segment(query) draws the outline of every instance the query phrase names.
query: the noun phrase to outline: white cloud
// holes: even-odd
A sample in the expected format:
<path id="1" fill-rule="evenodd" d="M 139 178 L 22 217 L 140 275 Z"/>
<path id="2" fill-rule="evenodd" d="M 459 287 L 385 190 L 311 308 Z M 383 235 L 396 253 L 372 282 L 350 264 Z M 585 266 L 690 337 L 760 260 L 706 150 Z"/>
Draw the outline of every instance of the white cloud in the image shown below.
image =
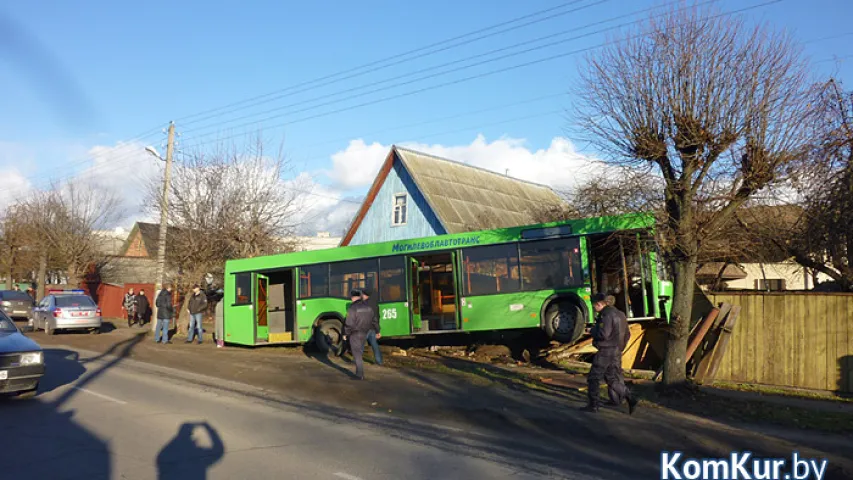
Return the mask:
<path id="1" fill-rule="evenodd" d="M 98 145 L 89 149 L 86 156 L 90 161 L 89 165 L 82 171 L 75 178 L 116 194 L 120 199 L 122 214 L 118 224 L 128 226 L 139 220 L 160 220 L 149 218 L 151 214 L 144 209 L 148 183 L 161 175 L 161 162 L 144 150 L 144 145 L 137 143 L 126 143 L 120 142 L 112 146 Z"/>
<path id="2" fill-rule="evenodd" d="M 528 148 L 524 139 L 503 138 L 488 142 L 483 135 L 478 135 L 470 144 L 449 146 L 438 144 L 406 143 L 401 146 L 505 174 L 507 170 L 512 177 L 547 185 L 558 190 L 569 190 L 593 176 L 602 172 L 603 167 L 596 160 L 579 154 L 570 140 L 560 137 L 554 138 L 547 148 L 535 150 Z M 391 146 L 375 142 L 368 144 L 362 139 L 351 140 L 346 148 L 331 155 L 332 169 L 323 172 L 331 182 L 331 186 L 320 186 L 312 177 L 312 195 L 308 202 L 311 206 L 305 216 L 306 230 L 315 231 L 320 230 L 329 231 L 336 236 L 348 227 L 358 208 L 366 188 L 371 185 Z"/>
<path id="3" fill-rule="evenodd" d="M 332 155 L 332 170 L 325 172 L 336 186 L 343 189 L 349 189 L 362 187 L 370 185 L 378 172 L 390 148 L 377 142 L 368 145 L 361 139 L 351 140 L 347 148 Z"/>
<path id="4" fill-rule="evenodd" d="M 299 235 L 312 235 L 320 231 L 328 232 L 333 236 L 340 236 L 348 226 L 360 205 L 361 198 L 347 197 L 341 189 L 317 183 L 315 179 L 308 173 L 302 173 L 297 178 L 285 182 L 287 186 L 297 189 L 301 196 L 300 209 L 295 216 L 300 225 L 298 231 Z"/>
<path id="5" fill-rule="evenodd" d="M 4 209 L 28 193 L 32 186 L 31 182 L 13 166 L 7 165 L 3 167 L 4 172 L 3 177 L 3 181 L 6 186 L 0 190 L 0 208 Z"/>
<path id="6" fill-rule="evenodd" d="M 512 177 L 547 185 L 560 190 L 569 189 L 601 171 L 602 167 L 593 159 L 579 153 L 570 140 L 562 137 L 555 137 L 546 149 L 530 150 L 523 139 L 503 138 L 488 142 L 483 135 L 479 135 L 468 145 L 447 146 L 439 144 L 405 143 L 400 145 L 414 150 L 465 163 L 503 174 L 508 173 Z M 374 142 L 369 145 L 360 139 L 350 141 L 348 147 L 332 155 L 333 169 L 327 173 L 335 186 L 342 189 L 362 188 L 370 185 L 375 177 L 391 146 Z"/>

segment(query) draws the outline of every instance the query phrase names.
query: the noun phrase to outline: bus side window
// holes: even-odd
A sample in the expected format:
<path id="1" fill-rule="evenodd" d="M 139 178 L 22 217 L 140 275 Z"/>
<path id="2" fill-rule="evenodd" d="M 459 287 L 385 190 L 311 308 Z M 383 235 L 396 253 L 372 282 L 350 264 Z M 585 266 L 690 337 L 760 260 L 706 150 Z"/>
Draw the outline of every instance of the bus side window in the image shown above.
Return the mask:
<path id="1" fill-rule="evenodd" d="M 235 274 L 235 294 L 234 305 L 247 305 L 251 304 L 251 274 L 248 273 Z"/>

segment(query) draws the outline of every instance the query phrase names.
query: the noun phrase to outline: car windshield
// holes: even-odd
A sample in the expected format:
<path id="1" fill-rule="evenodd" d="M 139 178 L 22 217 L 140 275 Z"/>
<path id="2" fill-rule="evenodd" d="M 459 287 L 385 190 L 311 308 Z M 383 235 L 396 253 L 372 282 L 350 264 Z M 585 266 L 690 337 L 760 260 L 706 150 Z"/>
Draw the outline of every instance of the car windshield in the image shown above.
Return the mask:
<path id="1" fill-rule="evenodd" d="M 16 332 L 17 330 L 15 325 L 9 318 L 4 315 L 0 315 L 0 332 L 5 333 Z"/>
<path id="2" fill-rule="evenodd" d="M 2 292 L 2 299 L 9 301 L 23 301 L 32 302 L 32 299 L 26 292 L 20 291 L 9 290 Z"/>
<path id="3" fill-rule="evenodd" d="M 68 296 L 56 296 L 56 306 L 61 308 L 64 307 L 68 308 L 75 307 L 96 307 L 93 301 L 90 297 L 83 295 L 70 295 Z"/>

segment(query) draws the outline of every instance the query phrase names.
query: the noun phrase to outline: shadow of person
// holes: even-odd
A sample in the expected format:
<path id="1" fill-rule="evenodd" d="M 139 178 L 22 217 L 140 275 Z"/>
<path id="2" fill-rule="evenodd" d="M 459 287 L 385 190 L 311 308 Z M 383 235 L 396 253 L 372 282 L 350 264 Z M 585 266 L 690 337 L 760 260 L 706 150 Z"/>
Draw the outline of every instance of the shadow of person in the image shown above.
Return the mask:
<path id="1" fill-rule="evenodd" d="M 158 480 L 206 480 L 208 469 L 220 461 L 224 454 L 224 446 L 218 433 L 206 422 L 200 423 L 185 423 L 180 426 L 177 434 L 159 453 L 157 458 Z M 198 437 L 193 436 L 198 431 L 204 431 L 209 439 L 210 446 L 208 447 L 197 441 Z"/>

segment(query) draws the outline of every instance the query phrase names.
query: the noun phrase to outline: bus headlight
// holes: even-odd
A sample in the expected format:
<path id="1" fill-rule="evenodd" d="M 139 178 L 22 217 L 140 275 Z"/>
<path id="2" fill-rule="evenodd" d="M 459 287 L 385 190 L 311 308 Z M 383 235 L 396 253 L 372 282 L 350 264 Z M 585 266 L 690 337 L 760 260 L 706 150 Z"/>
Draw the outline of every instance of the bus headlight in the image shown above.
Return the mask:
<path id="1" fill-rule="evenodd" d="M 37 365 L 42 363 L 42 352 L 35 352 L 33 353 L 27 353 L 20 356 L 20 362 L 21 366 Z"/>
<path id="2" fill-rule="evenodd" d="M 2 303 L 0 303 L 0 305 L 5 306 L 3 307 L 8 307 L 12 305 L 11 302 L 7 301 L 2 301 Z"/>

